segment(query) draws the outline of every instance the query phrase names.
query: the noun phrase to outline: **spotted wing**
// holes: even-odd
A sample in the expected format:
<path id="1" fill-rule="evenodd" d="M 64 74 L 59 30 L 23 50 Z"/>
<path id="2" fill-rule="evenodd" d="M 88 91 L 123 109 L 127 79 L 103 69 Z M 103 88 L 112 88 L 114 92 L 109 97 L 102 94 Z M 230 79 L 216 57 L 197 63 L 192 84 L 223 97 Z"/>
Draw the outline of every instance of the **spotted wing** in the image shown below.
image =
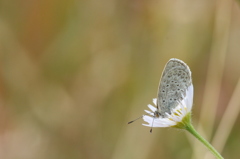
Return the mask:
<path id="1" fill-rule="evenodd" d="M 169 60 L 164 69 L 160 82 L 158 90 L 158 94 L 157 103 L 158 110 L 162 117 L 166 117 L 166 112 L 170 114 L 171 110 L 171 109 L 175 108 L 178 104 L 178 101 L 180 101 L 186 96 L 186 92 L 188 88 L 192 83 L 191 74 L 189 67 L 182 61 L 174 58 Z"/>

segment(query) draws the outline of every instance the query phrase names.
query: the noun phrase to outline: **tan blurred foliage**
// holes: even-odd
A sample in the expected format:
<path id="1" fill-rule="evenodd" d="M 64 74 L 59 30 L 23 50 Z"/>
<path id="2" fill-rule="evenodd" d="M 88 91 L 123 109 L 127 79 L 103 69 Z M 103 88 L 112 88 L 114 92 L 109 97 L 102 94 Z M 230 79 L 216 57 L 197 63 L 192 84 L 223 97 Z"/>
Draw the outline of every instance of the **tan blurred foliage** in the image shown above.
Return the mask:
<path id="1" fill-rule="evenodd" d="M 139 159 L 162 158 L 166 159 L 185 158 L 213 158 L 201 144 L 197 144 L 194 139 L 184 132 L 171 129 L 153 129 L 153 134 L 149 134 L 149 128 L 141 126 L 142 120 L 128 126 L 127 122 L 142 115 L 147 104 L 155 97 L 160 76 L 166 62 L 173 57 L 181 59 L 189 65 L 192 71 L 195 90 L 193 112 L 193 123 L 209 141 L 213 141 L 225 158 L 238 158 L 240 142 L 239 129 L 239 111 L 240 103 L 237 95 L 240 88 L 236 87 L 239 79 L 240 69 L 240 10 L 239 5 L 236 1 L 228 0 L 197 0 L 193 1 L 145 0 L 89 0 L 83 1 L 69 0 L 44 0 L 38 1 L 20 0 L 0 0 L 0 159 L 75 159 Z M 229 113 L 225 113 L 229 105 Z M 224 123 L 228 123 L 225 131 Z"/>

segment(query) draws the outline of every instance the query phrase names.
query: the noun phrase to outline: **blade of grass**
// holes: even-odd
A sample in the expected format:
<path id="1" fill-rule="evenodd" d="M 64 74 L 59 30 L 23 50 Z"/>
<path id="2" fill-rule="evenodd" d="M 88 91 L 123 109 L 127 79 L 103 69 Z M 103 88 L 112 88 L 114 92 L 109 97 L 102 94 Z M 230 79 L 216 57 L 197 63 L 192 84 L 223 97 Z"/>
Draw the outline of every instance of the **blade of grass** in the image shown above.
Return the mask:
<path id="1" fill-rule="evenodd" d="M 211 50 L 208 69 L 204 95 L 203 99 L 202 108 L 199 121 L 203 124 L 201 124 L 205 129 L 206 134 L 207 134 L 206 138 L 208 141 L 212 134 L 213 127 L 215 120 L 216 112 L 220 91 L 224 67 L 228 43 L 229 35 L 229 30 L 231 19 L 231 15 L 232 1 L 226 0 L 222 0 L 220 1 L 216 1 L 216 9 L 215 26 L 213 34 L 213 42 Z M 201 152 L 202 147 L 198 143 L 194 143 L 194 149 L 193 158 L 201 158 L 204 157 L 196 152 Z"/>
<path id="2" fill-rule="evenodd" d="M 223 150 L 224 146 L 235 123 L 239 114 L 240 110 L 240 100 L 239 96 L 240 92 L 240 79 L 239 79 L 236 87 L 229 103 L 221 120 L 215 135 L 213 139 L 213 144 L 218 150 L 220 152 Z"/>

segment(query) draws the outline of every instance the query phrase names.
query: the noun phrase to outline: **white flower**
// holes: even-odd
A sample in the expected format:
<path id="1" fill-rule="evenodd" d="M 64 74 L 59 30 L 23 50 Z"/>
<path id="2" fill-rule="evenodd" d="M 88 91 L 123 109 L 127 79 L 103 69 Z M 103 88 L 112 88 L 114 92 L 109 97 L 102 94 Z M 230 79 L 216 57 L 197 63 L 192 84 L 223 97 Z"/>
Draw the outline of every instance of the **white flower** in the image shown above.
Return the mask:
<path id="1" fill-rule="evenodd" d="M 157 108 L 149 104 L 148 106 L 151 110 L 152 111 L 145 110 L 150 116 L 145 115 L 143 116 L 143 120 L 149 124 L 143 124 L 144 126 L 153 127 L 173 127 L 182 122 L 182 120 L 185 116 L 191 112 L 193 100 L 193 85 L 190 85 L 188 88 L 187 92 L 186 90 L 186 95 L 181 102 L 180 100 L 179 103 L 174 109 L 172 109 L 170 114 L 166 113 L 167 118 L 166 116 L 165 118 L 161 117 L 162 116 L 156 117 L 154 116 L 154 112 L 157 111 Z M 153 102 L 156 106 L 157 104 L 157 99 L 153 99 Z"/>

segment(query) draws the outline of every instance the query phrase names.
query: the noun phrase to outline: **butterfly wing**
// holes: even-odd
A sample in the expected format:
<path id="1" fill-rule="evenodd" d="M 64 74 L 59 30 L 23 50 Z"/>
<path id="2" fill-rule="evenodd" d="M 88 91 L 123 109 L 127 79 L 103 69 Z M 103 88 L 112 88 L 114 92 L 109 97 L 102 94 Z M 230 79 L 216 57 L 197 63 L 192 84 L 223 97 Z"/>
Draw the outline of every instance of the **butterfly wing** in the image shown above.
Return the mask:
<path id="1" fill-rule="evenodd" d="M 168 61 L 164 69 L 159 85 L 158 91 L 157 106 L 158 110 L 162 117 L 166 117 L 166 112 L 170 114 L 171 113 L 171 109 L 175 108 L 178 104 L 178 101 L 180 101 L 186 96 L 186 92 L 190 85 L 192 85 L 191 72 L 189 68 L 183 61 L 173 58 Z"/>

